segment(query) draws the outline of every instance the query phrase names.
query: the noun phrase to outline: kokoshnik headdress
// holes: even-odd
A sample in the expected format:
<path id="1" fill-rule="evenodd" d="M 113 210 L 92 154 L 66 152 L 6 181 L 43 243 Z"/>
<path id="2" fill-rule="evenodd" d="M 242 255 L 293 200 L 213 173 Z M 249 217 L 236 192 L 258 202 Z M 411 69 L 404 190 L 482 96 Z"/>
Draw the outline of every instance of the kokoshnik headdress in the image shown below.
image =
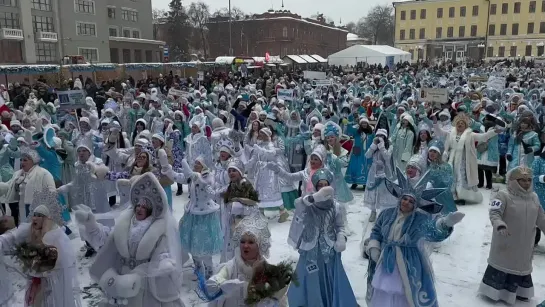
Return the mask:
<path id="1" fill-rule="evenodd" d="M 416 203 L 416 207 L 424 206 L 429 204 L 429 202 L 433 202 L 433 199 L 445 191 L 446 191 L 446 188 L 427 188 L 427 183 L 432 179 L 429 171 L 424 174 L 417 183 L 413 186 L 405 175 L 402 170 L 397 167 L 396 166 L 397 184 L 388 179 L 385 180 L 386 189 L 395 197 L 400 198 L 404 196 L 409 196 L 415 199 Z"/>
<path id="2" fill-rule="evenodd" d="M 33 202 L 30 207 L 30 213 L 28 216 L 29 223 L 34 213 L 39 213 L 45 216 L 50 219 L 59 226 L 64 226 L 64 221 L 62 217 L 62 209 L 61 205 L 58 200 L 58 193 L 54 190 L 36 190 L 33 194 Z"/>

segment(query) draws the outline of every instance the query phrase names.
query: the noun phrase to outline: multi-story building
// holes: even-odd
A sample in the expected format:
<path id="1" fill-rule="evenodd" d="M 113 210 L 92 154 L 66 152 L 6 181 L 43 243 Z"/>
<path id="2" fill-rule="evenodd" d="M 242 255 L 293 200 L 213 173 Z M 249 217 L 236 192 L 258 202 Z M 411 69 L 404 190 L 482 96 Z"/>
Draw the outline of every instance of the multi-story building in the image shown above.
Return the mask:
<path id="1" fill-rule="evenodd" d="M 161 62 L 163 58 L 163 48 L 164 42 L 153 40 L 151 0 L 0 0 L 0 63 L 59 63 L 64 56 L 83 55 L 87 62 L 135 63 L 142 62 Z"/>
<path id="2" fill-rule="evenodd" d="M 241 19 L 231 21 L 231 33 L 229 29 L 229 17 L 218 17 L 210 18 L 208 25 L 210 57 L 229 55 L 230 43 L 231 38 L 232 55 L 263 56 L 267 53 L 281 56 L 296 54 L 317 54 L 324 57 L 346 48 L 348 30 L 325 22 L 322 18 L 316 19 L 304 18 L 287 10 L 277 11 L 269 10 L 268 12 L 251 16 Z"/>
<path id="3" fill-rule="evenodd" d="M 475 59 L 483 59 L 527 57 L 543 56 L 545 52 L 545 1 L 521 0 L 431 0 L 427 1 L 411 1 L 394 3 L 395 11 L 395 46 L 413 54 L 413 61 L 421 59 L 450 59 L 459 61 L 469 57 Z"/>

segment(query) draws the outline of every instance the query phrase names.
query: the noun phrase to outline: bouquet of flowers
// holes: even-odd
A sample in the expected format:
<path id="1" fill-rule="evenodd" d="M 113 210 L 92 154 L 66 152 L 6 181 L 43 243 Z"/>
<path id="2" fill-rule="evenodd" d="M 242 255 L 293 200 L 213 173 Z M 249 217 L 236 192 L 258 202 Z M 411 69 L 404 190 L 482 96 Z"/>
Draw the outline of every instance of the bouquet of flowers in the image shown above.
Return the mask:
<path id="1" fill-rule="evenodd" d="M 16 246 L 13 256 L 22 267 L 23 272 L 27 273 L 31 271 L 33 272 L 42 273 L 51 270 L 55 267 L 58 256 L 58 252 L 56 248 L 52 246 L 48 246 L 41 244 L 35 244 L 24 242 Z"/>
<path id="2" fill-rule="evenodd" d="M 284 288 L 292 282 L 298 287 L 297 277 L 292 267 L 292 262 L 285 261 L 275 265 L 268 264 L 266 261 L 261 261 L 254 266 L 253 276 L 248 286 L 248 290 L 247 297 L 245 301 L 246 305 L 254 305 L 259 303 L 259 302 L 268 298 L 273 298 L 276 293 Z"/>

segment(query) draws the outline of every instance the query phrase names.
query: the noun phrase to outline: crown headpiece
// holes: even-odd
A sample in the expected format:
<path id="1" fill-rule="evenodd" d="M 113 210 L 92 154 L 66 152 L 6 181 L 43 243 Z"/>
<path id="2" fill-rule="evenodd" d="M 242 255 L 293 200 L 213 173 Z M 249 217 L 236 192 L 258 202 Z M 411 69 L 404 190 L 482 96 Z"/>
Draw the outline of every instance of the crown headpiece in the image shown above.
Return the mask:
<path id="1" fill-rule="evenodd" d="M 409 196 L 415 199 L 417 207 L 425 205 L 421 200 L 428 201 L 428 202 L 445 191 L 446 191 L 446 188 L 427 188 L 427 183 L 431 181 L 431 176 L 429 171 L 424 174 L 417 183 L 413 186 L 405 175 L 402 170 L 397 167 L 396 166 L 397 184 L 392 181 L 388 179 L 385 180 L 385 184 L 387 189 L 394 197 L 399 198 L 405 196 Z"/>
<path id="2" fill-rule="evenodd" d="M 54 190 L 49 190 L 38 190 L 34 191 L 33 196 L 33 202 L 30 207 L 30 213 L 28 216 L 29 223 L 34 213 L 34 212 L 44 214 L 55 223 L 60 226 L 64 225 L 64 221 L 62 217 L 62 213 L 63 209 L 61 205 L 58 200 L 58 193 Z M 46 210 L 46 213 L 42 212 Z"/>

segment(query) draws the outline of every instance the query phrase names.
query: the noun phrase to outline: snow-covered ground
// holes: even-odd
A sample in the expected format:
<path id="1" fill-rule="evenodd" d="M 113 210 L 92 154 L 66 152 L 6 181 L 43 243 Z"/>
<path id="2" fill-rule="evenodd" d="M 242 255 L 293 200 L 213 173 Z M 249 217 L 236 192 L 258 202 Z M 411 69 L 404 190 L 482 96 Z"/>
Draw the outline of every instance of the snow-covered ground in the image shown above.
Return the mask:
<path id="1" fill-rule="evenodd" d="M 492 231 L 488 216 L 488 201 L 491 191 L 482 190 L 484 197 L 483 204 L 466 206 L 458 208 L 467 215 L 464 220 L 456 226 L 453 235 L 447 240 L 436 247 L 432 255 L 432 260 L 436 278 L 436 284 L 440 307 L 451 307 L 506 306 L 501 303 L 495 304 L 482 298 L 477 295 L 479 284 L 486 268 Z M 348 237 L 347 248 L 342 257 L 344 266 L 360 305 L 366 306 L 365 299 L 367 270 L 367 261 L 361 257 L 360 246 L 363 231 L 366 230 L 366 238 L 373 227 L 367 222 L 370 211 L 362 206 L 363 191 L 355 191 L 355 199 L 348 207 L 349 230 L 353 233 Z M 297 260 L 299 254 L 286 243 L 290 222 L 280 224 L 276 222 L 278 214 L 274 212 L 266 212 L 270 222 L 269 226 L 272 234 L 272 245 L 270 262 L 275 263 L 284 260 Z M 545 299 L 545 240 L 540 243 L 533 262 L 534 271 L 532 275 L 535 289 L 535 299 L 528 303 L 517 302 L 516 306 L 529 306 L 534 307 Z M 88 275 L 87 267 L 94 259 L 83 259 L 83 250 L 79 255 L 79 269 L 81 286 L 83 290 L 84 306 L 92 307 L 97 306 L 100 295 L 96 285 L 92 285 Z M 187 307 L 196 307 L 207 305 L 200 301 L 194 292 L 196 285 L 191 280 L 191 269 L 183 276 L 186 281 L 183 299 Z M 174 215 L 179 219 L 183 214 L 183 209 L 187 199 L 187 192 L 182 196 L 174 197 Z M 15 282 L 19 290 L 17 294 L 18 302 L 13 306 L 22 306 L 24 291 L 23 282 Z M 82 246 L 82 242 L 75 238 L 73 242 L 74 248 L 79 250 Z M 215 265 L 220 260 L 216 256 Z"/>

